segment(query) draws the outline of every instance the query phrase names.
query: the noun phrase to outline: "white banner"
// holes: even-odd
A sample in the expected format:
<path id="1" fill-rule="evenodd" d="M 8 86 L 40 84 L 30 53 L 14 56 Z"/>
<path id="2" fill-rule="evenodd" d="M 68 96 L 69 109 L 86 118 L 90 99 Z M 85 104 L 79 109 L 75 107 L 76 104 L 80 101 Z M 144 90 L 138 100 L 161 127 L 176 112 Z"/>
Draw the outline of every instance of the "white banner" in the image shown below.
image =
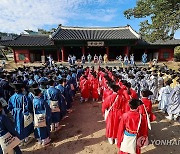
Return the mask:
<path id="1" fill-rule="evenodd" d="M 104 41 L 88 41 L 87 44 L 89 46 L 104 46 Z"/>

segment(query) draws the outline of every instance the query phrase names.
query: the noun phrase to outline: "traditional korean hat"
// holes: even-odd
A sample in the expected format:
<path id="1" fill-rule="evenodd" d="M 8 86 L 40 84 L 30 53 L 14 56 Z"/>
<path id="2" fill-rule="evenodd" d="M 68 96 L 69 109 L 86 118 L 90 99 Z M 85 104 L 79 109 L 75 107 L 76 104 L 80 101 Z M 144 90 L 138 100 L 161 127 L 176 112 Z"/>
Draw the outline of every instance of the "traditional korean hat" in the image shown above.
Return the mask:
<path id="1" fill-rule="evenodd" d="M 20 90 L 22 88 L 26 86 L 22 83 L 13 83 L 9 85 L 16 90 Z"/>
<path id="2" fill-rule="evenodd" d="M 137 109 L 139 105 L 142 105 L 143 103 L 141 100 L 137 99 L 132 99 L 129 101 L 129 105 L 131 109 Z"/>

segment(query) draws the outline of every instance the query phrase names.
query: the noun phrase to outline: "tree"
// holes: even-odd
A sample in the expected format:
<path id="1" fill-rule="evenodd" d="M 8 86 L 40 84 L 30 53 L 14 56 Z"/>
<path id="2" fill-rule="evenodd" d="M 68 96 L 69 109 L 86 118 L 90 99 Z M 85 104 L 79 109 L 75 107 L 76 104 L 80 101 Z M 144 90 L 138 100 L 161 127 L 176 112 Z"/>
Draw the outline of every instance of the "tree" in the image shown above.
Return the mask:
<path id="1" fill-rule="evenodd" d="M 174 56 L 176 59 L 176 61 L 180 61 L 180 46 L 177 46 L 174 51 Z"/>
<path id="2" fill-rule="evenodd" d="M 136 6 L 123 12 L 125 13 L 124 14 L 127 19 L 131 19 L 132 17 L 137 18 L 146 18 L 145 21 L 141 22 L 140 25 L 140 34 L 147 40 L 153 42 L 157 40 L 162 40 L 173 39 L 174 37 L 175 32 L 180 28 L 180 1 L 178 0 L 137 0 Z M 151 18 L 150 19 L 150 20 L 147 19 Z"/>

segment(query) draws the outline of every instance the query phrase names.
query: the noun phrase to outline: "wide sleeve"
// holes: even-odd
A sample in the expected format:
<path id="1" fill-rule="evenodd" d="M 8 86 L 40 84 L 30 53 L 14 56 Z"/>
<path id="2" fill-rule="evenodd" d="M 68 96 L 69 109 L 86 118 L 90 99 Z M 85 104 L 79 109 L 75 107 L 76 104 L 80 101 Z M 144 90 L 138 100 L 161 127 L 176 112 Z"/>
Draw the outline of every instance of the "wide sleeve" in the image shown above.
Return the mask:
<path id="1" fill-rule="evenodd" d="M 117 147 L 120 148 L 121 143 L 123 139 L 125 128 L 125 114 L 123 114 L 119 124 L 117 136 L 118 144 L 117 142 Z"/>
<path id="2" fill-rule="evenodd" d="M 12 122 L 8 117 L 4 115 L 2 119 L 4 127 L 9 131 L 9 134 L 10 132 L 13 136 L 17 136 L 17 133 L 14 128 L 15 128 L 14 124 Z"/>
<path id="3" fill-rule="evenodd" d="M 13 98 L 11 96 L 8 102 L 8 110 L 11 111 L 13 110 L 13 105 L 12 101 L 13 103 Z"/>
<path id="4" fill-rule="evenodd" d="M 104 115 L 105 111 L 105 110 L 109 108 L 111 104 L 110 105 L 111 101 L 111 97 L 107 97 L 102 104 L 102 112 Z"/>

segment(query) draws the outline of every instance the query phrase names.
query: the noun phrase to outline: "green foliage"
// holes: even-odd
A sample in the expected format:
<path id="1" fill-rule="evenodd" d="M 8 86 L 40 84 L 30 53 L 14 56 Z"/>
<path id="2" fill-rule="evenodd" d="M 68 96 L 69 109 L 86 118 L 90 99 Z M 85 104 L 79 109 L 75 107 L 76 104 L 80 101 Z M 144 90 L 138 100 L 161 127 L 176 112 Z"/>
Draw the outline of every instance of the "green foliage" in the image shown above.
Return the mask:
<path id="1" fill-rule="evenodd" d="M 18 36 L 18 34 L 10 33 L 0 32 L 0 37 L 12 35 L 11 36 L 14 38 Z"/>
<path id="2" fill-rule="evenodd" d="M 153 42 L 157 40 L 162 40 L 171 39 L 174 37 L 175 31 L 179 29 L 180 27 L 180 1 L 178 0 L 137 0 L 137 2 L 136 7 L 124 11 L 124 14 L 127 19 L 129 19 L 133 17 L 136 18 L 144 18 L 149 17 L 147 18 L 151 20 L 146 20 L 140 23 L 140 33 L 143 37 L 149 41 Z"/>
<path id="3" fill-rule="evenodd" d="M 174 51 L 174 59 L 175 57 L 177 61 L 180 61 L 180 46 L 177 46 Z"/>

